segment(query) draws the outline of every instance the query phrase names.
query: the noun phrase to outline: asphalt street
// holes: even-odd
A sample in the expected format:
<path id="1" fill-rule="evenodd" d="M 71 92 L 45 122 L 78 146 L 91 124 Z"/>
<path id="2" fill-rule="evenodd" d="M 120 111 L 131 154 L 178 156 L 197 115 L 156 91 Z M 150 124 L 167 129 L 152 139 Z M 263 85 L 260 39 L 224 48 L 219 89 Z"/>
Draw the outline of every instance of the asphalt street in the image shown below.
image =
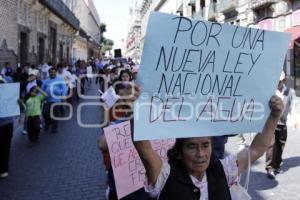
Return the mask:
<path id="1" fill-rule="evenodd" d="M 77 115 L 78 104 L 73 107 L 74 112 L 71 120 L 59 122 L 59 132 L 56 134 L 45 132 L 41 132 L 40 143 L 36 145 L 30 145 L 26 136 L 21 134 L 21 129 L 17 126 L 14 134 L 11 153 L 10 169 L 8 178 L 4 180 L 0 180 L 0 200 L 59 200 L 63 199 L 74 200 L 81 199 L 104 200 L 106 180 L 106 174 L 102 162 L 102 157 L 99 151 L 96 143 L 101 131 L 99 128 L 87 128 L 79 126 L 78 119 L 80 118 L 83 123 L 90 124 L 99 123 L 101 116 L 99 109 L 95 106 L 84 106 L 81 112 Z M 300 199 L 299 189 L 300 171 L 300 150 L 299 146 L 300 136 L 300 130 L 289 126 L 288 133 L 288 140 L 284 151 L 283 158 L 282 173 L 276 176 L 276 180 L 269 180 L 266 176 L 264 168 L 264 157 L 258 160 L 251 168 L 251 172 L 249 192 L 254 200 L 274 199 L 279 200 L 296 200 Z M 234 137 L 229 139 L 226 148 L 227 153 L 236 153 L 238 148 L 237 143 L 237 138 Z M 97 94 L 96 85 L 86 90 L 88 94 Z M 97 102 L 97 100 L 85 100 L 81 99 L 78 103 Z M 253 137 L 253 135 L 246 135 L 248 145 Z M 300 113 L 300 100 L 296 99 L 299 104 L 296 108 L 298 113 Z"/>

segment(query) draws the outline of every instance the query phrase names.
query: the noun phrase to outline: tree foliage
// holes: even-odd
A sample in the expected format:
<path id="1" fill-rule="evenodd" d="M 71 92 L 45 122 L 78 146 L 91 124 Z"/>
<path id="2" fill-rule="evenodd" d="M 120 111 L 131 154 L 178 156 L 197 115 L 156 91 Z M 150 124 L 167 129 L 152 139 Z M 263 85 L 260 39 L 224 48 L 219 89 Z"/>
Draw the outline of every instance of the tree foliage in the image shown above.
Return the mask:
<path id="1" fill-rule="evenodd" d="M 112 48 L 114 44 L 113 40 L 109 39 L 104 37 L 103 34 L 104 33 L 107 31 L 106 26 L 106 24 L 105 23 L 101 23 L 100 26 L 101 35 L 102 35 L 100 43 L 101 47 L 101 51 L 104 52 L 112 50 Z"/>
<path id="2" fill-rule="evenodd" d="M 100 30 L 102 34 L 105 32 L 106 32 L 106 24 L 105 23 L 101 23 L 100 26 Z"/>
<path id="3" fill-rule="evenodd" d="M 101 42 L 101 49 L 103 52 L 112 50 L 112 48 L 114 44 L 113 40 L 105 38 L 106 37 L 102 37 Z"/>

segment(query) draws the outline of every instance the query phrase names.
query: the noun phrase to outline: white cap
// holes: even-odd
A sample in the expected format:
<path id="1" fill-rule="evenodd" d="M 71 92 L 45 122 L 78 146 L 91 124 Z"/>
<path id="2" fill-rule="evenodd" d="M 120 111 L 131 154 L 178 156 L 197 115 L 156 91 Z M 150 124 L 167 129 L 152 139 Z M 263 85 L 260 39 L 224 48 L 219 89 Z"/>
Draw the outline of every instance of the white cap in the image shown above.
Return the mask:
<path id="1" fill-rule="evenodd" d="M 285 74 L 283 70 L 280 75 L 280 81 L 284 80 L 285 78 Z"/>

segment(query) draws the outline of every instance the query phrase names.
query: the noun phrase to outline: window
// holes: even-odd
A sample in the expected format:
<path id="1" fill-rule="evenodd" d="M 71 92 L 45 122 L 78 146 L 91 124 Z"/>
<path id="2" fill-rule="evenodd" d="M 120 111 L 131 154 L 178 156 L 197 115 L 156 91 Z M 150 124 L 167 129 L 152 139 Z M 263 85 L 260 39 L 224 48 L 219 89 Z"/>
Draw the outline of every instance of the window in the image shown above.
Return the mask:
<path id="1" fill-rule="evenodd" d="M 196 10 L 196 9 L 195 5 L 191 5 L 191 16 L 193 16 L 195 14 Z"/>
<path id="2" fill-rule="evenodd" d="M 259 9 L 254 10 L 254 13 L 256 17 L 255 18 L 256 22 L 257 22 L 269 17 L 272 17 L 273 11 L 269 5 L 268 7 L 264 7 Z"/>
<path id="3" fill-rule="evenodd" d="M 295 77 L 299 78 L 300 76 L 300 39 L 297 41 L 295 41 L 294 48 L 294 71 Z"/>
<path id="4" fill-rule="evenodd" d="M 205 0 L 200 0 L 200 7 L 202 10 L 205 6 Z"/>

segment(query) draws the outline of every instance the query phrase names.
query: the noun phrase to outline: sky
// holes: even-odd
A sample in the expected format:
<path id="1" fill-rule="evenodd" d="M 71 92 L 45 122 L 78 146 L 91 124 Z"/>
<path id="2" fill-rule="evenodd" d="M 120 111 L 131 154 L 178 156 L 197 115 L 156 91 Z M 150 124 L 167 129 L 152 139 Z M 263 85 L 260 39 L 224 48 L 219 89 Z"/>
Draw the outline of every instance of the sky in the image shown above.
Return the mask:
<path id="1" fill-rule="evenodd" d="M 106 25 L 107 32 L 103 33 L 105 37 L 113 40 L 115 45 L 114 46 L 115 50 L 117 48 L 121 48 L 121 40 L 126 38 L 128 30 L 128 26 L 129 8 L 133 6 L 134 4 L 134 0 L 94 0 L 95 5 L 97 10 L 99 14 L 101 23 L 105 23 Z"/>

